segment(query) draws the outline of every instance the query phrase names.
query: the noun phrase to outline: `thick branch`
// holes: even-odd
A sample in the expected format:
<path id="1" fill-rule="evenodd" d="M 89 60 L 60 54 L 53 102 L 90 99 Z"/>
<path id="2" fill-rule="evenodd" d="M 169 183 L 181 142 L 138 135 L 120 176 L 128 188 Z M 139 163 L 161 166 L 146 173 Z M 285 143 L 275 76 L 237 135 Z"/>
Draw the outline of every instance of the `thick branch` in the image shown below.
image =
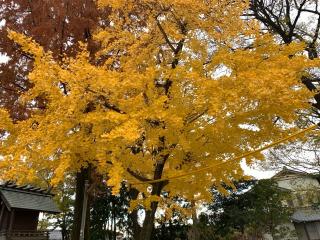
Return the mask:
<path id="1" fill-rule="evenodd" d="M 127 168 L 127 172 L 132 176 L 138 180 L 143 182 L 150 181 L 152 180 L 150 179 L 140 175 L 134 171 L 129 168 Z"/>

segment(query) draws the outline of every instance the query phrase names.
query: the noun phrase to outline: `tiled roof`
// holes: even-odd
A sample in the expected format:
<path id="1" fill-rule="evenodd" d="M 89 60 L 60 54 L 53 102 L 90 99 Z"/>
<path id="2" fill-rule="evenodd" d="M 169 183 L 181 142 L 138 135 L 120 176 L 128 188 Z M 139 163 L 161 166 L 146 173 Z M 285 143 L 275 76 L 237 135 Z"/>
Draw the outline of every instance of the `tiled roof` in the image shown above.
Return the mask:
<path id="1" fill-rule="evenodd" d="M 288 169 L 287 167 L 283 167 L 283 169 L 277 173 L 272 177 L 274 179 L 288 175 L 294 175 L 307 176 L 311 177 L 313 176 L 312 174 L 301 171 L 294 170 L 292 169 Z"/>
<path id="2" fill-rule="evenodd" d="M 4 202 L 8 209 L 14 208 L 15 209 L 21 209 L 34 210 L 44 212 L 54 213 L 58 213 L 61 211 L 57 207 L 52 198 L 52 194 L 45 193 L 45 190 L 39 188 L 35 188 L 31 186 L 22 186 L 20 187 L 16 185 L 12 184 L 5 184 L 0 186 L 0 194 L 1 198 Z"/>
<path id="3" fill-rule="evenodd" d="M 296 210 L 292 216 L 292 221 L 295 222 L 299 223 L 302 222 L 307 222 L 320 221 L 320 209 L 317 209 L 312 208 L 308 209 L 300 209 Z"/>

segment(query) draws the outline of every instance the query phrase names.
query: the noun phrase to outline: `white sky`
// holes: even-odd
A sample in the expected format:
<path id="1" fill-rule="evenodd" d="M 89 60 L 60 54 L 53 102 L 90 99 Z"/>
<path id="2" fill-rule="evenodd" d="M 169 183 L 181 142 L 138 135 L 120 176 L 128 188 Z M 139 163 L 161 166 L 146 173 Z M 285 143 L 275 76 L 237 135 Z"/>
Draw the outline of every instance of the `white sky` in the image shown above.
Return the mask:
<path id="1" fill-rule="evenodd" d="M 8 56 L 1 53 L 0 54 L 0 64 L 2 64 L 6 63 L 9 59 L 9 57 Z"/>
<path id="2" fill-rule="evenodd" d="M 271 170 L 269 171 L 260 169 L 256 164 L 251 165 L 253 166 L 249 166 L 244 162 L 246 161 L 241 161 L 241 166 L 244 171 L 244 173 L 253 177 L 257 179 L 265 179 L 270 178 L 277 173 L 276 172 L 276 171 Z"/>

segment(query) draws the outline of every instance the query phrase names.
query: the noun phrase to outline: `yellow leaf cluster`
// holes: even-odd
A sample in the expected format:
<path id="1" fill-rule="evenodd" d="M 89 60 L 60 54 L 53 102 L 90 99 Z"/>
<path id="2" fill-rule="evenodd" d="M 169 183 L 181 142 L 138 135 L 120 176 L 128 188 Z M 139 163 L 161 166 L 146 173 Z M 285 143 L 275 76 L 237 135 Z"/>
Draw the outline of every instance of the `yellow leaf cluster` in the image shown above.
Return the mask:
<path id="1" fill-rule="evenodd" d="M 20 173 L 32 172 L 34 176 L 41 177 L 44 171 L 55 185 L 64 178 L 64 172 L 75 172 L 90 164 L 103 175 L 108 175 L 108 184 L 114 187 L 114 193 L 118 192 L 121 181 L 131 182 L 140 179 L 155 179 L 186 173 L 214 163 L 220 163 L 289 133 L 293 129 L 285 129 L 273 122 L 277 117 L 286 123 L 293 123 L 296 119 L 296 111 L 308 108 L 312 95 L 299 80 L 308 68 L 319 66 L 319 62 L 307 60 L 302 53 L 303 46 L 298 44 L 280 45 L 268 35 L 262 35 L 254 21 L 242 20 L 241 16 L 246 5 L 246 1 L 210 0 L 203 1 L 179 0 L 151 0 L 109 1 L 99 0 L 99 7 L 110 7 L 110 26 L 96 31 L 95 40 L 102 44 L 94 62 L 90 59 L 85 44 L 75 58 L 66 58 L 61 62 L 54 61 L 50 53 L 46 53 L 32 40 L 18 33 L 10 32 L 10 37 L 35 58 L 34 68 L 28 77 L 35 86 L 20 99 L 31 104 L 36 97 L 41 96 L 47 100 L 46 110 L 37 111 L 27 120 L 13 124 L 5 112 L 0 111 L 0 128 L 10 133 L 2 143 L 0 153 L 4 158 L 0 163 L 0 177 L 20 177 Z M 244 177 L 239 162 L 233 162 L 200 174 L 165 184 L 161 189 L 171 193 L 169 197 L 176 196 L 200 201 L 210 199 L 208 188 L 215 185 L 223 191 L 222 182 L 232 185 L 232 181 Z M 137 188 L 147 196 L 151 194 L 146 186 L 142 185 Z M 103 65 L 92 64 L 102 59 L 107 59 Z M 148 205 L 152 199 L 143 203 Z"/>

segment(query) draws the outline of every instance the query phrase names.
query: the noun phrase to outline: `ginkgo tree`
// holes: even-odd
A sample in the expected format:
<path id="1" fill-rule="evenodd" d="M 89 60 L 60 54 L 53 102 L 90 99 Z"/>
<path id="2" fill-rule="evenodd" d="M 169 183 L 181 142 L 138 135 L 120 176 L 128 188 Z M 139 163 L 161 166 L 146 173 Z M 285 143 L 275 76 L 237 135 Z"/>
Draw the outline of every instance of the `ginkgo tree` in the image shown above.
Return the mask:
<path id="1" fill-rule="evenodd" d="M 241 16 L 248 6 L 245 1 L 211 0 L 201 1 L 183 0 L 155 0 L 106 1 L 100 0 L 98 6 L 110 8 L 109 26 L 98 30 L 94 37 L 101 47 L 94 62 L 90 57 L 85 44 L 79 42 L 81 51 L 74 58 L 65 57 L 62 62 L 55 61 L 52 55 L 31 39 L 19 33 L 10 31 L 10 37 L 34 58 L 34 69 L 28 76 L 34 86 L 19 99 L 31 105 L 39 95 L 46 99 L 46 109 L 35 110 L 29 119 L 13 123 L 7 112 L 1 110 L 0 127 L 4 133 L 1 139 L 1 179 L 14 179 L 21 182 L 32 181 L 45 174 L 54 186 L 64 179 L 65 174 L 89 167 L 108 179 L 107 184 L 113 187 L 114 194 L 118 192 L 121 182 L 125 181 L 139 193 L 131 205 L 142 205 L 147 208 L 141 232 L 135 234 L 135 239 L 150 239 L 156 210 L 160 206 L 170 206 L 171 198 L 177 196 L 196 202 L 210 200 L 209 188 L 215 186 L 223 192 L 223 184 L 232 185 L 232 180 L 243 179 L 243 173 L 238 160 L 184 178 L 147 184 L 141 183 L 186 173 L 214 164 L 218 164 L 290 133 L 298 111 L 308 108 L 312 94 L 299 81 L 308 68 L 317 67 L 318 61 L 309 61 L 303 54 L 304 46 L 300 44 L 280 45 L 270 35 L 262 33 L 254 20 L 246 19 Z M 249 164 L 255 158 L 262 159 L 261 155 L 246 159 Z M 166 192 L 165 199 L 160 193 Z"/>

